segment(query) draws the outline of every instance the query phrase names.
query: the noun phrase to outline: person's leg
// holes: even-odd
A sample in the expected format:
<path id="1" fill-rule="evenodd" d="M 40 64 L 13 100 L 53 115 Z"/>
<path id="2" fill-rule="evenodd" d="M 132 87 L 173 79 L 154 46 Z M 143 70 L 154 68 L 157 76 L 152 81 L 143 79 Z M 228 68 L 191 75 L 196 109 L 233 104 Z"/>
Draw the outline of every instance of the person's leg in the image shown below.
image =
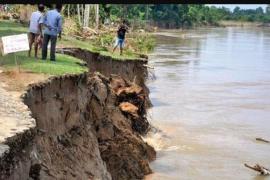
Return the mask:
<path id="1" fill-rule="evenodd" d="M 50 59 L 51 61 L 55 61 L 55 53 L 57 38 L 57 36 L 51 36 L 51 46 L 50 55 Z"/>
<path id="2" fill-rule="evenodd" d="M 121 39 L 120 43 L 119 41 L 120 45 L 120 55 L 122 55 L 123 51 L 124 40 Z"/>
<path id="3" fill-rule="evenodd" d="M 113 54 L 114 52 L 118 46 L 119 44 L 119 39 L 117 38 L 115 42 L 115 47 L 114 45 Z"/>
<path id="4" fill-rule="evenodd" d="M 43 42 L 42 47 L 42 59 L 45 60 L 46 60 L 47 56 L 47 47 L 49 42 L 50 36 L 46 34 L 44 34 Z"/>
<path id="5" fill-rule="evenodd" d="M 34 51 L 35 55 L 35 58 L 37 58 L 38 46 L 38 44 L 39 34 L 35 34 L 34 47 L 34 49 L 35 53 Z"/>
<path id="6" fill-rule="evenodd" d="M 30 32 L 29 33 L 28 35 L 29 39 L 29 48 L 28 55 L 30 58 L 31 54 L 32 46 L 34 42 L 34 34 Z"/>

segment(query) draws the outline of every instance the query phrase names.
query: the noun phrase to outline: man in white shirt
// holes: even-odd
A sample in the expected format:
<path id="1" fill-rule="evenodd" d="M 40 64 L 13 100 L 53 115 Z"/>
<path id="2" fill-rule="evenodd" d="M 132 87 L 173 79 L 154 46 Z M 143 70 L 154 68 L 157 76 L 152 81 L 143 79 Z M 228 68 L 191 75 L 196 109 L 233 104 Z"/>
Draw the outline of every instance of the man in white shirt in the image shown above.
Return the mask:
<path id="1" fill-rule="evenodd" d="M 33 12 L 31 16 L 29 28 L 29 52 L 28 54 L 30 58 L 31 54 L 32 46 L 34 43 L 35 53 L 35 58 L 37 58 L 38 46 L 38 37 L 41 36 L 42 38 L 42 30 L 41 26 L 43 18 L 42 19 L 43 13 L 45 8 L 43 4 L 39 4 L 38 7 L 38 11 Z"/>

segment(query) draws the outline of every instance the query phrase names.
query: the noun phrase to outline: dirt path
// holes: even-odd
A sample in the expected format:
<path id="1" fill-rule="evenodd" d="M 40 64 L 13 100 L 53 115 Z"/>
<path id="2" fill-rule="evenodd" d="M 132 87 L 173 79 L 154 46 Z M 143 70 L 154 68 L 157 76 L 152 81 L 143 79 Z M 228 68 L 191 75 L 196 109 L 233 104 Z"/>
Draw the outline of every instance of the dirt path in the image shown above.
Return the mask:
<path id="1" fill-rule="evenodd" d="M 4 72 L 0 67 L 0 155 L 8 149 L 8 146 L 4 145 L 5 139 L 30 128 L 35 126 L 35 120 L 31 117 L 30 112 L 28 108 L 22 101 L 20 97 L 26 88 L 28 84 L 42 80 L 46 79 L 47 77 L 37 74 L 24 73 L 20 73 Z"/>
<path id="2" fill-rule="evenodd" d="M 4 89 L 4 86 L 7 86 L 2 82 L 0 82 L 0 143 L 4 142 L 5 138 L 15 135 L 17 133 L 23 132 L 25 130 L 30 128 L 31 127 L 35 126 L 35 120 L 30 116 L 30 112 L 27 107 L 20 99 L 17 95 L 13 93 L 13 94 Z"/>
<path id="3" fill-rule="evenodd" d="M 3 142 L 5 138 L 6 138 L 15 134 L 23 131 L 24 130 L 34 126 L 35 125 L 35 121 L 31 118 L 30 113 L 27 108 L 21 101 L 2 88 L 3 84 L 2 82 L 0 85 L 0 142 Z"/>

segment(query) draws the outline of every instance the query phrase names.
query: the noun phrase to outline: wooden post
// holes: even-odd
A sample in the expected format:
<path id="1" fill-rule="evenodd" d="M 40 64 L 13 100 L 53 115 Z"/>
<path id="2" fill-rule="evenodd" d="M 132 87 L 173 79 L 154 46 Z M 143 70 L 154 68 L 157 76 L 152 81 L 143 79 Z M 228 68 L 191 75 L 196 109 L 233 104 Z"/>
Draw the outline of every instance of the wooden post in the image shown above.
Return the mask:
<path id="1" fill-rule="evenodd" d="M 13 54 L 16 67 L 17 68 L 19 73 L 22 72 L 20 70 L 20 66 L 19 66 L 17 61 L 17 57 L 15 53 L 11 53 Z"/>

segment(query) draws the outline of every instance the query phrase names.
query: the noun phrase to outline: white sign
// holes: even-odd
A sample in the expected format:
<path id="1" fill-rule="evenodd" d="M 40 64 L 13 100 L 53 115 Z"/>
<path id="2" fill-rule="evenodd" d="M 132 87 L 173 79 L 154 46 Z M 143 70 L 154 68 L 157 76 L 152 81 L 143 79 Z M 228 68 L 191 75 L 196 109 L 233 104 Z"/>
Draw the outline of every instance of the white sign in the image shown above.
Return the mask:
<path id="1" fill-rule="evenodd" d="M 2 37 L 3 50 L 3 54 L 13 53 L 14 52 L 25 51 L 29 50 L 29 43 L 27 34 L 22 34 L 18 35 L 6 36 Z"/>

